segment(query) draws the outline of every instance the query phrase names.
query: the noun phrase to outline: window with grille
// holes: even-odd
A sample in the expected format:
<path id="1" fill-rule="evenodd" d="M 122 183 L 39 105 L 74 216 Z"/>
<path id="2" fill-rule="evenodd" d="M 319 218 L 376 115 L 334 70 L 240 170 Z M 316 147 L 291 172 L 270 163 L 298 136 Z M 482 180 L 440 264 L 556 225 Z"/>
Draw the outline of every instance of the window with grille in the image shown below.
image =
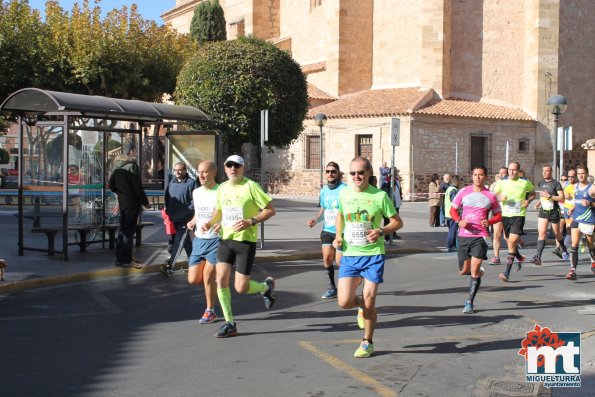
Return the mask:
<path id="1" fill-rule="evenodd" d="M 529 139 L 525 138 L 521 138 L 518 142 L 518 152 L 521 153 L 528 153 L 529 151 Z"/>
<path id="2" fill-rule="evenodd" d="M 492 173 L 492 154 L 491 143 L 492 139 L 491 134 L 483 132 L 479 132 L 471 134 L 470 157 L 470 171 L 472 171 L 473 167 L 481 165 L 487 168 L 488 174 Z"/>
<path id="3" fill-rule="evenodd" d="M 356 135 L 356 156 L 361 156 L 369 159 L 370 163 L 373 163 L 373 157 L 372 159 L 373 151 L 373 145 L 372 147 L 373 139 L 373 135 Z"/>
<path id="4" fill-rule="evenodd" d="M 320 163 L 321 159 L 320 152 L 320 135 L 305 135 L 305 169 L 320 169 Z"/>

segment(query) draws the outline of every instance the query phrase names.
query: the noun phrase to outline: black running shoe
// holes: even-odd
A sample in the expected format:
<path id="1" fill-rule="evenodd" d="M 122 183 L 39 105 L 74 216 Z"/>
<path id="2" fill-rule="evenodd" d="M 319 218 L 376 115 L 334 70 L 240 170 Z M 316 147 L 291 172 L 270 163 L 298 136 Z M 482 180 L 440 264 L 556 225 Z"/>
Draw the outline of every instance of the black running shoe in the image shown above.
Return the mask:
<path id="1" fill-rule="evenodd" d="M 172 268 L 169 266 L 165 265 L 161 267 L 160 268 L 160 272 L 166 277 L 171 277 L 173 274 Z"/>
<path id="2" fill-rule="evenodd" d="M 275 290 L 275 282 L 273 278 L 271 277 L 267 277 L 264 281 L 264 282 L 268 287 L 267 291 L 263 293 L 263 298 L 265 303 L 265 307 L 268 309 L 272 308 L 274 304 L 276 299 Z"/>
<path id="3" fill-rule="evenodd" d="M 556 248 L 552 250 L 552 254 L 556 255 L 558 257 L 561 259 L 563 259 L 563 255 L 562 251 L 558 248 Z"/>
<path id="4" fill-rule="evenodd" d="M 236 323 L 226 322 L 217 332 L 216 337 L 219 338 L 225 338 L 232 337 L 237 335 L 237 328 Z"/>

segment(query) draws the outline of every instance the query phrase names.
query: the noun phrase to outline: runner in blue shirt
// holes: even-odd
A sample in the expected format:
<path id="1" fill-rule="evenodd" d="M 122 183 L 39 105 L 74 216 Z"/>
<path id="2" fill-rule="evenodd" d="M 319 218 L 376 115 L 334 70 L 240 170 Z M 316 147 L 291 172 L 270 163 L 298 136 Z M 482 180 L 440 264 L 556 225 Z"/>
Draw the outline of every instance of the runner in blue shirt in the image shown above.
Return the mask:
<path id="1" fill-rule="evenodd" d="M 323 222 L 323 228 L 320 237 L 322 245 L 323 263 L 326 275 L 330 286 L 322 296 L 322 299 L 337 298 L 337 289 L 334 276 L 334 269 L 333 260 L 339 266 L 342 253 L 340 249 L 335 249 L 332 244 L 335 238 L 336 230 L 336 226 L 335 221 L 339 206 L 338 199 L 340 190 L 347 186 L 342 180 L 342 175 L 339 166 L 336 162 L 331 161 L 327 165 L 325 170 L 327 183 L 322 189 L 320 195 L 320 210 L 314 218 L 308 220 L 307 225 L 312 229 L 318 222 Z"/>
<path id="2" fill-rule="evenodd" d="M 570 256 L 571 268 L 566 278 L 570 280 L 576 280 L 576 269 L 578 261 L 578 246 L 581 238 L 581 234 L 585 236 L 591 259 L 591 271 L 595 274 L 595 254 L 593 246 L 593 234 L 595 227 L 595 213 L 593 209 L 593 205 L 595 201 L 595 185 L 587 183 L 587 177 L 589 172 L 587 166 L 577 166 L 576 171 L 578 181 L 574 189 L 574 208 L 568 211 L 572 218 L 571 229 L 571 248 Z"/>

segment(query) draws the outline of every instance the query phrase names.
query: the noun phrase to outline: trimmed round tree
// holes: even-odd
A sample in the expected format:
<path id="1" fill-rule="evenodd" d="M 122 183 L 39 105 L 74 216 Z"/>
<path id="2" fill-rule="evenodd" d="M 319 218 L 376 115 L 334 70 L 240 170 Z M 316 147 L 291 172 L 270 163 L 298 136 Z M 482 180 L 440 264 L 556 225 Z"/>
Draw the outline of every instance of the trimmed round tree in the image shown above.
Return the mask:
<path id="1" fill-rule="evenodd" d="M 230 148 L 238 152 L 243 143 L 251 143 L 260 146 L 260 110 L 269 109 L 269 138 L 267 143 L 268 147 L 287 148 L 299 135 L 303 129 L 303 121 L 307 113 L 308 103 L 306 80 L 299 65 L 289 55 L 272 44 L 252 37 L 242 37 L 232 41 L 205 43 L 189 59 L 178 76 L 175 98 L 177 103 L 198 107 L 218 122 L 223 141 L 229 144 Z"/>

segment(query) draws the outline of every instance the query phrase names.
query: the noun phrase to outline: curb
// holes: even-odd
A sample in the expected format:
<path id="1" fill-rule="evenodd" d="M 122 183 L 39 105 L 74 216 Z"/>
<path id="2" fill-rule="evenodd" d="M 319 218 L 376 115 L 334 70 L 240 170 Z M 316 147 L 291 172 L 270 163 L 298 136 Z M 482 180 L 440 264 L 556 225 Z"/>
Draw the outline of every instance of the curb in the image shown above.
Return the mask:
<path id="1" fill-rule="evenodd" d="M 140 269 L 115 267 L 87 272 L 69 274 L 35 278 L 12 282 L 0 285 L 0 295 L 32 289 L 41 288 L 94 280 L 150 273 L 157 273 L 162 265 L 160 264 L 149 264 Z M 320 251 L 313 252 L 311 251 L 297 254 L 256 256 L 255 263 L 286 262 L 291 261 L 315 259 L 321 259 L 322 256 Z M 386 248 L 386 255 L 400 255 L 426 253 L 433 253 L 437 250 L 413 248 Z M 187 266 L 187 261 L 182 261 L 177 263 L 177 267 L 182 267 Z"/>

